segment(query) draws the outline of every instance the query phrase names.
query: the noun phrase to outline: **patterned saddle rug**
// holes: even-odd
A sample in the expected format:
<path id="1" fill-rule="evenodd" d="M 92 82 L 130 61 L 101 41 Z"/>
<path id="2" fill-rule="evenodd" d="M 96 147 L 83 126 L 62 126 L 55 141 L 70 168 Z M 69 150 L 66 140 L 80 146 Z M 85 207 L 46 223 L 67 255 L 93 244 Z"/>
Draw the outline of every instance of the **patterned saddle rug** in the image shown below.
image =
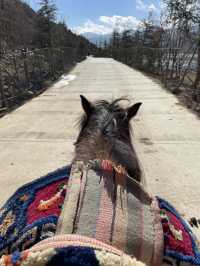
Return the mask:
<path id="1" fill-rule="evenodd" d="M 160 198 L 149 195 L 141 185 L 129 177 L 123 167 L 119 167 L 108 161 L 93 161 L 85 167 L 81 162 L 58 170 L 20 188 L 6 203 L 0 211 L 0 265 L 53 265 L 83 265 L 87 266 L 100 265 L 146 265 L 200 265 L 199 241 L 195 236 L 192 228 L 169 203 Z"/>

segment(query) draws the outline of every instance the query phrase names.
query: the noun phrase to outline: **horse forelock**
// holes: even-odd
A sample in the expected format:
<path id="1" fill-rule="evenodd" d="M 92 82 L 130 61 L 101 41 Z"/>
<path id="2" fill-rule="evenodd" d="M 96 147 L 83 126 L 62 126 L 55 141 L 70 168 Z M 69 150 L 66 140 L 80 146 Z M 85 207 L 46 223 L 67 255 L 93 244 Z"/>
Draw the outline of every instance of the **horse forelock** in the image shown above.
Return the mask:
<path id="1" fill-rule="evenodd" d="M 103 100 L 96 101 L 93 105 L 93 110 L 90 117 L 89 117 L 84 113 L 79 119 L 77 124 L 78 124 L 80 130 L 83 130 L 86 126 L 89 121 L 96 123 L 95 126 L 98 128 L 102 127 L 103 128 L 112 123 L 116 126 L 117 126 L 118 119 L 117 119 L 120 115 L 122 120 L 126 119 L 127 115 L 126 110 L 119 105 L 119 102 L 124 101 L 130 101 L 126 98 L 119 98 L 115 100 L 111 102 L 110 102 Z"/>

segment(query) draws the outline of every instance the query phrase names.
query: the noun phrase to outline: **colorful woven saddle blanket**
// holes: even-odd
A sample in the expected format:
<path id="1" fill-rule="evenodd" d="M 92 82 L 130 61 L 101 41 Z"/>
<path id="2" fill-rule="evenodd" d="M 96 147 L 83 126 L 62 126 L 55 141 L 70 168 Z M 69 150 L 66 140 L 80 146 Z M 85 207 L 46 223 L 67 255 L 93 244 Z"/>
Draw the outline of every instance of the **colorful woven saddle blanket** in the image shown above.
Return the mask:
<path id="1" fill-rule="evenodd" d="M 0 219 L 0 254 L 11 254 L 6 256 L 1 256 L 0 265 L 38 265 L 63 265 L 103 265 L 107 266 L 112 265 L 155 265 L 200 265 L 199 242 L 190 226 L 169 203 L 158 197 L 153 197 L 138 183 L 130 178 L 123 167 L 119 167 L 108 161 L 93 161 L 88 165 L 78 162 L 70 167 L 65 167 L 20 188 L 7 202 L 1 210 Z"/>
<path id="2" fill-rule="evenodd" d="M 60 215 L 66 192 L 67 185 L 71 168 L 70 166 L 67 166 L 30 183 L 25 185 L 17 190 L 16 192 L 6 203 L 0 210 L 0 256 L 4 254 L 10 254 L 16 251 L 19 251 L 27 249 L 31 247 L 35 244 L 44 239 L 55 235 L 57 222 Z"/>

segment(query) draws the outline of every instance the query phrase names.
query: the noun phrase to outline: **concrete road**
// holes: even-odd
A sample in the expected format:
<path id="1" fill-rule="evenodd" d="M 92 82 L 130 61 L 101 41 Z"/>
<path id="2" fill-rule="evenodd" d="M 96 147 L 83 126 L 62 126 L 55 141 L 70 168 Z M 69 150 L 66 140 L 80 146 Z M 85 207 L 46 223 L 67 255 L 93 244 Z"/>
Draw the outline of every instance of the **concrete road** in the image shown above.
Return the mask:
<path id="1" fill-rule="evenodd" d="M 143 105 L 138 116 L 133 122 L 134 132 L 133 140 L 146 177 L 148 187 L 151 192 L 164 197 L 176 205 L 182 213 L 188 216 L 198 215 L 200 206 L 200 121 L 196 116 L 180 105 L 177 99 L 171 94 L 162 89 L 160 85 L 141 73 L 111 59 L 103 59 L 88 58 L 87 60 L 77 65 L 70 74 L 71 82 L 64 79 L 56 83 L 44 93 L 0 120 L 0 164 L 1 168 L 0 175 L 1 184 L 0 189 L 0 205 L 21 185 L 69 163 L 73 155 L 73 143 L 77 136 L 77 130 L 75 123 L 81 111 L 79 95 L 84 94 L 90 99 L 110 99 L 121 96 L 128 96 L 133 102 L 142 101 Z"/>

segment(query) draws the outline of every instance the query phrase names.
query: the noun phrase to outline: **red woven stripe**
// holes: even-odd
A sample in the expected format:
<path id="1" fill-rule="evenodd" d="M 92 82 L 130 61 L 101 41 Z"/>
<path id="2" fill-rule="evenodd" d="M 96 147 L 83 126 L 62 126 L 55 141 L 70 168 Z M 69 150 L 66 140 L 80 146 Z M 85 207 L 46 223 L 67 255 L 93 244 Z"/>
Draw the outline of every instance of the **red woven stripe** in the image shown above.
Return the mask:
<path id="1" fill-rule="evenodd" d="M 127 233 L 127 225 L 128 223 L 127 218 L 128 220 L 127 213 L 127 194 L 125 189 L 126 187 L 126 179 L 124 176 L 117 174 L 116 177 L 117 188 L 116 207 L 115 216 L 114 227 L 113 231 L 112 244 L 116 247 L 122 250 L 125 250 L 127 238 L 126 239 Z"/>
<path id="2" fill-rule="evenodd" d="M 107 171 L 113 171 L 113 165 L 111 161 L 107 160 L 103 160 L 102 163 L 102 168 Z"/>
<path id="3" fill-rule="evenodd" d="M 111 231 L 112 222 L 113 214 L 113 207 L 112 198 L 113 196 L 112 185 L 111 183 L 113 182 L 111 178 L 107 177 L 103 177 L 103 186 L 102 193 L 100 201 L 99 215 L 98 215 L 96 227 L 96 239 L 100 241 L 102 241 L 106 243 L 110 243 Z"/>

